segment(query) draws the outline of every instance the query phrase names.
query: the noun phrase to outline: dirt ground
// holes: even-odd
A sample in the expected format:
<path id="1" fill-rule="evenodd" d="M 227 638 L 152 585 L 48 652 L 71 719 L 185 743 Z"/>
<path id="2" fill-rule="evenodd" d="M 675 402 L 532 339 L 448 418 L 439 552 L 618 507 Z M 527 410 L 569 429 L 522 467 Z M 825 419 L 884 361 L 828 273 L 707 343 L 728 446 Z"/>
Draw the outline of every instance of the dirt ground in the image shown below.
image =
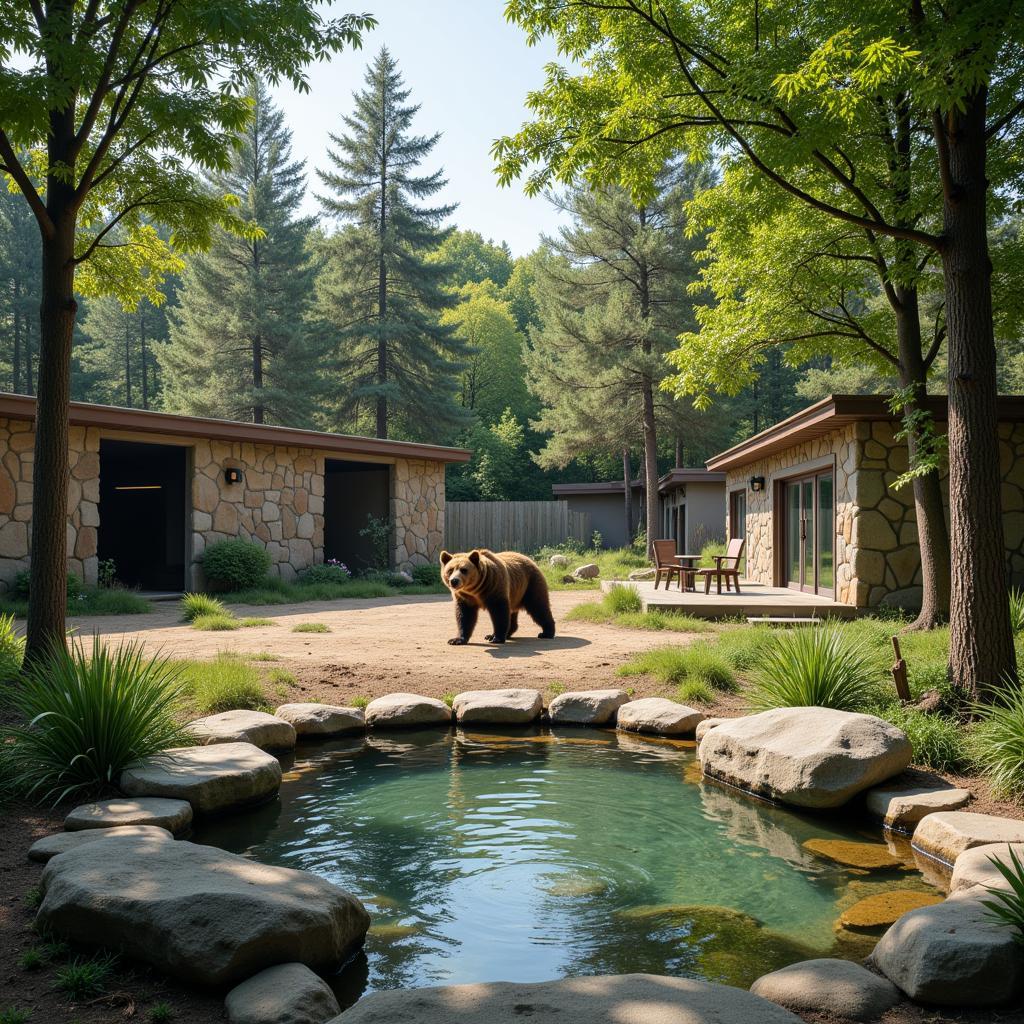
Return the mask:
<path id="1" fill-rule="evenodd" d="M 270 652 L 301 680 L 304 700 L 379 695 L 401 689 L 436 697 L 450 691 L 522 686 L 544 690 L 554 683 L 575 687 L 622 685 L 614 670 L 632 654 L 654 646 L 693 640 L 693 636 L 622 629 L 598 624 L 566 621 L 564 616 L 576 604 L 600 599 L 599 592 L 553 592 L 552 602 L 559 633 L 554 640 L 538 640 L 536 626 L 523 614 L 518 635 L 505 645 L 488 644 L 483 637 L 490 629 L 484 615 L 470 644 L 462 647 L 446 643 L 456 633 L 451 600 L 445 594 L 272 606 L 231 606 L 237 617 L 272 618 L 274 625 L 219 632 L 200 632 L 182 623 L 176 602 L 156 604 L 153 614 L 72 619 L 79 636 L 96 632 L 109 639 L 141 640 L 150 652 L 190 659 L 214 658 L 220 652 L 251 653 Z M 328 626 L 330 633 L 294 633 L 292 627 L 310 621 Z"/>

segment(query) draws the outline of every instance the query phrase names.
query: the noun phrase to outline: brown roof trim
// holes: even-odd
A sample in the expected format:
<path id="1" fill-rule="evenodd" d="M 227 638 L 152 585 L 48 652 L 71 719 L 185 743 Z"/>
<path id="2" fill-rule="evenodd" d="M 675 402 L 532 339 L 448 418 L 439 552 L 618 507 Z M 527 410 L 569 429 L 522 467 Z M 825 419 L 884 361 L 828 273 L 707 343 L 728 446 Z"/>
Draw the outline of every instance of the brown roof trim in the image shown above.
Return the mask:
<path id="1" fill-rule="evenodd" d="M 659 492 L 684 483 L 724 483 L 726 478 L 724 473 L 710 471 L 701 467 L 673 469 L 659 478 Z M 618 481 L 554 484 L 551 489 L 555 497 L 568 497 L 576 495 L 624 493 L 623 481 Z M 641 479 L 636 479 L 632 481 L 632 489 L 642 490 L 645 482 Z"/>
<path id="2" fill-rule="evenodd" d="M 725 471 L 745 465 L 803 442 L 820 436 L 858 421 L 893 421 L 899 418 L 890 409 L 887 396 L 865 395 L 831 395 L 708 460 L 706 464 L 710 470 Z M 1011 422 L 1024 421 L 1024 396 L 1000 396 L 997 400 L 997 416 L 1000 421 Z M 927 408 L 938 421 L 945 421 L 947 417 L 947 402 L 945 396 L 931 396 L 927 401 Z"/>
<path id="3" fill-rule="evenodd" d="M 551 485 L 554 497 L 568 497 L 580 495 L 588 495 L 624 493 L 624 481 L 569 483 Z M 643 481 L 635 478 L 632 482 L 632 489 L 643 490 Z"/>
<path id="4" fill-rule="evenodd" d="M 472 453 L 465 449 L 337 434 L 271 425 L 246 423 L 76 402 L 71 402 L 69 410 L 69 424 L 113 430 L 267 445 L 300 447 L 335 453 L 406 458 L 452 463 L 469 461 Z M 0 392 L 0 417 L 34 421 L 36 403 L 33 397 Z"/>
<path id="5" fill-rule="evenodd" d="M 687 483 L 711 484 L 716 483 L 724 483 L 726 478 L 725 473 L 701 468 L 689 468 L 681 467 L 670 470 L 659 479 L 659 491 L 666 491 Z"/>

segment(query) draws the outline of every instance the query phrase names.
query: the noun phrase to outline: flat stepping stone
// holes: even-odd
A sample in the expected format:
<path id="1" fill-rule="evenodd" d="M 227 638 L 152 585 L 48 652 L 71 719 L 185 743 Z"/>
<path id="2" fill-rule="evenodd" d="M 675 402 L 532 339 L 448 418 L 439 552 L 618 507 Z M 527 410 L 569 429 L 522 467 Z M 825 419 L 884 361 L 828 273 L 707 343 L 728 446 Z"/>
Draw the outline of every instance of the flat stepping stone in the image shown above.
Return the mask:
<path id="1" fill-rule="evenodd" d="M 948 865 L 952 865 L 963 852 L 974 847 L 998 843 L 1024 843 L 1024 821 L 971 812 L 953 811 L 929 814 L 921 820 L 914 832 L 912 844 L 915 849 Z"/>
<path id="2" fill-rule="evenodd" d="M 1010 891 L 1010 884 L 993 863 L 996 858 L 1012 870 L 1013 864 L 1010 853 L 1015 853 L 1018 860 L 1024 863 L 1024 843 L 998 843 L 974 847 L 959 855 L 955 862 L 949 885 L 950 893 L 956 893 L 978 885 Z"/>
<path id="3" fill-rule="evenodd" d="M 873 894 L 860 900 L 841 914 L 839 920 L 842 927 L 857 931 L 873 931 L 890 926 L 904 914 L 912 910 L 942 902 L 944 897 L 938 893 L 926 893 L 902 890 L 894 890 L 887 892 Z"/>
<path id="4" fill-rule="evenodd" d="M 310 969 L 301 963 L 290 963 L 270 967 L 232 989 L 224 999 L 229 1024 L 321 1024 L 340 1013 L 340 1007 L 330 987 Z"/>
<path id="5" fill-rule="evenodd" d="M 290 703 L 278 707 L 275 712 L 275 716 L 289 723 L 293 728 L 297 736 L 328 736 L 362 732 L 365 728 L 365 715 L 361 708 L 338 706 L 319 703 Z"/>
<path id="6" fill-rule="evenodd" d="M 609 724 L 615 720 L 618 709 L 629 701 L 629 695 L 622 689 L 603 689 L 584 691 L 572 691 L 561 694 L 554 698 L 549 705 L 548 711 L 551 722 L 555 724 L 586 725 L 596 726 Z"/>
<path id="7" fill-rule="evenodd" d="M 535 721 L 542 715 L 543 703 L 539 691 L 532 689 L 469 690 L 454 697 L 452 709 L 458 722 L 465 725 L 510 724 L 527 724 Z"/>
<path id="8" fill-rule="evenodd" d="M 443 701 L 434 698 L 413 694 L 400 692 L 377 698 L 370 702 L 365 710 L 366 726 L 371 729 L 393 729 L 447 727 L 451 725 L 452 711 Z"/>
<path id="9" fill-rule="evenodd" d="M 206 746 L 169 749 L 162 754 L 136 763 L 123 771 L 119 783 L 121 789 L 131 796 L 159 796 L 189 801 L 195 813 L 208 814 L 257 803 L 269 798 L 278 791 L 282 776 L 281 766 L 276 758 L 250 743 L 225 743 Z"/>
<path id="10" fill-rule="evenodd" d="M 186 800 L 144 797 L 140 798 L 117 798 L 80 805 L 72 810 L 64 820 L 65 831 L 75 831 L 91 829 L 106 829 L 114 827 L 133 825 L 151 825 L 158 826 L 174 834 L 185 832 L 191 825 L 193 814 L 191 806 Z"/>
<path id="11" fill-rule="evenodd" d="M 1015 930 L 997 922 L 980 901 L 988 895 L 975 889 L 965 891 L 934 905 L 911 911 L 898 919 L 879 940 L 870 959 L 873 965 L 915 1002 L 948 1006 L 979 1007 L 1001 1005 L 1017 995 L 1024 976 L 1024 958 L 1015 939 Z"/>
<path id="12" fill-rule="evenodd" d="M 296 745 L 296 731 L 290 723 L 279 717 L 264 712 L 238 709 L 209 716 L 192 721 L 186 726 L 186 730 L 202 745 L 243 742 L 250 743 L 265 750 L 290 749 Z"/>
<path id="13" fill-rule="evenodd" d="M 877 843 L 824 839 L 812 839 L 804 842 L 802 847 L 817 856 L 845 866 L 869 870 L 903 867 L 903 862 L 891 852 L 886 845 Z"/>
<path id="14" fill-rule="evenodd" d="M 868 791 L 865 795 L 865 802 L 868 812 L 882 820 L 885 828 L 898 831 L 913 832 L 919 822 L 927 815 L 935 812 L 954 811 L 966 806 L 973 797 L 970 790 L 950 786 L 938 778 L 934 784 L 926 783 L 902 782 L 898 779 Z"/>
<path id="15" fill-rule="evenodd" d="M 761 977 L 754 982 L 749 991 L 763 998 L 797 1012 L 821 1013 L 845 1019 L 860 1021 L 875 1021 L 903 999 L 901 993 L 891 982 L 854 962 L 838 959 L 816 959 L 796 963 Z"/>
<path id="16" fill-rule="evenodd" d="M 680 703 L 663 698 L 654 697 L 629 701 L 619 707 L 616 720 L 617 728 L 622 730 L 672 736 L 692 734 L 705 717 L 701 712 Z"/>
<path id="17" fill-rule="evenodd" d="M 36 919 L 38 927 L 74 943 L 120 949 L 193 987 L 234 985 L 277 963 L 301 963 L 315 970 L 334 971 L 361 946 L 371 920 L 359 899 L 318 876 L 306 872 L 266 865 L 219 849 L 186 842 L 114 837 L 83 845 L 54 858 L 44 867 L 41 882 L 43 897 Z"/>
<path id="18" fill-rule="evenodd" d="M 128 825 L 71 832 L 63 832 L 44 837 L 33 844 L 28 851 L 28 859 L 35 862 L 45 863 L 54 857 L 85 844 L 114 837 L 134 837 L 148 839 L 173 841 L 173 835 L 165 828 L 153 825 Z"/>
<path id="19" fill-rule="evenodd" d="M 640 974 L 579 977 L 529 984 L 504 982 L 379 991 L 364 997 L 329 1024 L 524 1024 L 657 1024 L 802 1024 L 799 1018 L 783 1008 L 742 989 L 690 979 Z"/>
<path id="20" fill-rule="evenodd" d="M 706 775 L 735 787 L 794 806 L 815 809 L 829 809 L 841 806 L 858 794 L 900 773 L 909 765 L 913 751 L 905 732 L 875 716 L 818 707 L 781 708 L 728 720 L 703 735 L 697 752 Z"/>

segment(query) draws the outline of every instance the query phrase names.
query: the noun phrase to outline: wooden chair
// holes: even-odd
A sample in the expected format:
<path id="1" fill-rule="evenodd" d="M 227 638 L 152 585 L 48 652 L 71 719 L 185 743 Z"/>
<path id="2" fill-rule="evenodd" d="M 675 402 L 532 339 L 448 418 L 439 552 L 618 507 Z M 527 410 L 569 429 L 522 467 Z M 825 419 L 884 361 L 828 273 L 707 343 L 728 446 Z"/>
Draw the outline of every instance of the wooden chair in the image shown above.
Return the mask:
<path id="1" fill-rule="evenodd" d="M 684 589 L 684 570 L 680 564 L 675 558 L 676 550 L 676 542 L 671 539 L 653 540 L 654 555 L 656 572 L 655 581 L 655 588 L 657 590 L 663 574 L 666 580 L 666 590 L 668 590 L 673 575 L 678 575 L 680 584 L 680 590 Z"/>
<path id="2" fill-rule="evenodd" d="M 730 581 L 736 593 L 740 593 L 738 580 L 739 572 L 739 563 L 743 553 L 745 542 L 742 538 L 733 538 L 729 543 L 726 555 L 715 555 L 716 567 L 699 569 L 697 573 L 705 578 L 705 594 L 709 594 L 712 577 L 716 578 L 718 595 L 722 594 L 722 580 L 725 579 L 727 593 L 730 588 Z"/>

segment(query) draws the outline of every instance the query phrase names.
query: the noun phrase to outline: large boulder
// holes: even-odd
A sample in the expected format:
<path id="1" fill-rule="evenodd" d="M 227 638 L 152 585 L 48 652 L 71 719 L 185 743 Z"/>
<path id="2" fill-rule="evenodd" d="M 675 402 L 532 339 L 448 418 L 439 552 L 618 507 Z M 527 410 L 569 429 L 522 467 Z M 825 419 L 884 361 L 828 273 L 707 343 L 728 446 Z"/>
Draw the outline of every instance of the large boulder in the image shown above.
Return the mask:
<path id="1" fill-rule="evenodd" d="M 115 837 L 78 847 L 52 859 L 44 868 L 41 881 L 43 896 L 36 925 L 73 942 L 119 950 L 191 985 L 224 985 L 236 983 L 271 965 L 300 962 L 314 969 L 332 970 L 361 945 L 371 920 L 358 898 L 321 878 L 305 872 L 265 865 L 215 848 L 190 843 Z"/>
<path id="2" fill-rule="evenodd" d="M 622 730 L 663 735 L 681 735 L 692 734 L 698 725 L 705 717 L 701 712 L 685 705 L 665 698 L 652 697 L 629 701 L 618 708 L 616 721 L 617 727 Z"/>
<path id="3" fill-rule="evenodd" d="M 697 724 L 695 728 L 695 740 L 699 744 L 706 734 L 712 729 L 725 722 L 731 719 L 716 717 L 707 717 Z"/>
<path id="4" fill-rule="evenodd" d="M 859 1021 L 875 1021 L 903 998 L 898 989 L 886 979 L 851 961 L 836 959 L 816 959 L 796 963 L 761 977 L 754 982 L 749 991 L 763 998 L 797 1012 L 822 1013 L 841 1018 Z"/>
<path id="5" fill-rule="evenodd" d="M 912 778 L 898 778 L 868 791 L 865 795 L 865 804 L 869 813 L 881 819 L 885 828 L 892 830 L 912 833 L 920 821 L 926 816 L 935 812 L 958 810 L 971 800 L 972 795 L 969 790 L 953 787 L 940 778 L 914 772 Z"/>
<path id="6" fill-rule="evenodd" d="M 619 708 L 629 701 L 629 695 L 622 689 L 604 689 L 585 691 L 571 691 L 558 695 L 550 702 L 548 712 L 552 724 L 592 725 L 596 726 L 609 724 L 614 721 Z"/>
<path id="7" fill-rule="evenodd" d="M 950 893 L 956 893 L 980 885 L 989 888 L 1009 890 L 1011 885 L 992 861 L 997 860 L 1013 870 L 1012 854 L 1016 854 L 1018 861 L 1024 863 L 1024 843 L 998 843 L 974 847 L 960 854 L 956 859 L 949 884 Z"/>
<path id="8" fill-rule="evenodd" d="M 971 848 L 998 843 L 1024 843 L 1024 821 L 979 813 L 958 811 L 931 813 L 921 820 L 914 832 L 912 843 L 915 849 L 948 865 L 952 865 L 962 853 Z"/>
<path id="9" fill-rule="evenodd" d="M 814 707 L 776 709 L 723 722 L 704 735 L 697 752 L 704 774 L 742 789 L 795 806 L 818 809 L 840 807 L 860 792 L 901 772 L 911 761 L 913 747 L 903 731 L 875 716 Z"/>
<path id="10" fill-rule="evenodd" d="M 296 731 L 290 723 L 274 715 L 258 711 L 237 709 L 194 720 L 185 727 L 199 744 L 212 744 L 246 742 L 266 750 L 294 748 L 296 741 Z"/>
<path id="11" fill-rule="evenodd" d="M 131 799 L 122 797 L 77 806 L 65 817 L 64 828 L 68 831 L 92 830 L 134 825 L 148 825 L 157 826 L 176 834 L 187 831 L 191 824 L 193 815 L 191 805 L 184 800 L 149 797 Z"/>
<path id="12" fill-rule="evenodd" d="M 936 904 L 908 912 L 898 919 L 879 940 L 870 958 L 872 964 L 915 1002 L 953 1006 L 978 1007 L 1000 1005 L 1010 1000 L 1019 992 L 1024 974 L 1024 962 L 1014 937 L 1014 930 L 994 920 L 981 901 L 988 893 L 971 889 Z"/>
<path id="13" fill-rule="evenodd" d="M 363 732 L 365 728 L 365 716 L 362 709 L 354 707 L 346 707 L 310 702 L 284 704 L 276 709 L 275 716 L 289 723 L 294 729 L 297 736 L 329 736 Z"/>
<path id="14" fill-rule="evenodd" d="M 400 692 L 377 698 L 370 702 L 365 710 L 366 726 L 371 729 L 391 729 L 441 727 L 450 726 L 452 714 L 450 708 L 441 700 L 414 694 Z"/>
<path id="15" fill-rule="evenodd" d="M 65 853 L 88 843 L 114 837 L 131 837 L 170 841 L 174 839 L 169 831 L 163 827 L 151 825 L 129 825 L 98 829 L 91 829 L 73 832 L 56 833 L 37 840 L 28 850 L 28 859 L 35 862 L 46 863 L 55 856 Z"/>
<path id="16" fill-rule="evenodd" d="M 510 724 L 524 724 L 533 722 L 540 717 L 544 705 L 539 691 L 532 689 L 469 690 L 454 697 L 452 709 L 458 722 L 465 725 Z"/>
<path id="17" fill-rule="evenodd" d="M 229 1024 L 323 1024 L 340 1013 L 340 1007 L 330 987 L 306 966 L 299 963 L 289 963 L 268 968 L 232 989 L 224 999 Z"/>
<path id="18" fill-rule="evenodd" d="M 800 1024 L 800 1019 L 786 1010 L 742 989 L 690 979 L 642 974 L 580 977 L 531 984 L 500 982 L 382 991 L 366 996 L 330 1024 L 524 1024 L 646 1024 Z"/>
<path id="19" fill-rule="evenodd" d="M 129 766 L 120 776 L 119 786 L 124 792 L 133 796 L 160 796 L 189 801 L 195 812 L 207 814 L 260 802 L 273 796 L 279 790 L 282 774 L 280 761 L 250 743 L 226 743 L 200 747 L 174 748 Z"/>

